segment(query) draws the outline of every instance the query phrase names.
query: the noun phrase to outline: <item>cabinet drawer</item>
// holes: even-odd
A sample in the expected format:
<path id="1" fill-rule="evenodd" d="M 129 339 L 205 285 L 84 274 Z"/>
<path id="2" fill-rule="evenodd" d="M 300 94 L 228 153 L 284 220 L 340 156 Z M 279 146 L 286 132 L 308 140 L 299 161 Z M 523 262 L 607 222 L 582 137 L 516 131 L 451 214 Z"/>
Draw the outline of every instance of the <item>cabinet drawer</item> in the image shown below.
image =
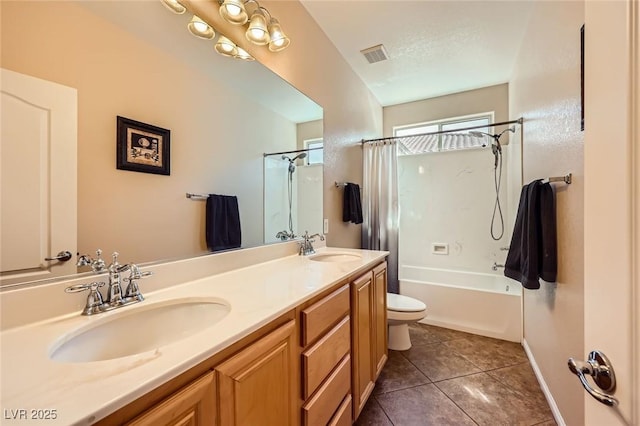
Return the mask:
<path id="1" fill-rule="evenodd" d="M 344 356 L 350 352 L 350 318 L 347 316 L 315 344 L 302 354 L 303 372 L 303 399 L 307 399 L 316 389 L 329 374 Z"/>
<path id="2" fill-rule="evenodd" d="M 352 424 L 351 420 L 352 408 L 352 400 L 351 395 L 347 395 L 331 420 L 328 426 L 351 426 Z"/>
<path id="3" fill-rule="evenodd" d="M 337 410 L 344 398 L 350 391 L 351 374 L 350 361 L 350 357 L 347 355 L 313 397 L 303 407 L 303 418 L 305 426 L 326 425 Z"/>
<path id="4" fill-rule="evenodd" d="M 321 335 L 341 318 L 350 309 L 349 290 L 348 284 L 339 289 L 307 308 L 301 312 L 302 332 L 302 347 L 306 346 Z"/>

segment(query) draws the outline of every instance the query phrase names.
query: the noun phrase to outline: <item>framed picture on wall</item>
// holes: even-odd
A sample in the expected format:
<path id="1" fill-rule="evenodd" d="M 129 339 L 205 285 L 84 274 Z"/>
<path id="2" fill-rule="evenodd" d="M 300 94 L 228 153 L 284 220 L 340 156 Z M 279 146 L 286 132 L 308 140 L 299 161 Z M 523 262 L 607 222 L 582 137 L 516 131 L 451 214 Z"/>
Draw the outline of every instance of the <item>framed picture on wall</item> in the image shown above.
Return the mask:
<path id="1" fill-rule="evenodd" d="M 117 169 L 149 173 L 165 175 L 170 175 L 170 130 L 122 117 L 117 115 Z"/>

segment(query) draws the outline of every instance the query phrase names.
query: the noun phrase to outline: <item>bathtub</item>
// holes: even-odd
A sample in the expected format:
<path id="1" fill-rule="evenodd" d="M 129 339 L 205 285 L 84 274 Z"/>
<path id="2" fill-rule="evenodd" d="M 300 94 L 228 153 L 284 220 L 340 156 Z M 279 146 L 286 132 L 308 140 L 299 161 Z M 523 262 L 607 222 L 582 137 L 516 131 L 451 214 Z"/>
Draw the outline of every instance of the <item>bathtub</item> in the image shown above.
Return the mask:
<path id="1" fill-rule="evenodd" d="M 522 342 L 522 287 L 518 282 L 497 274 L 477 273 L 402 265 L 399 271 L 400 293 L 421 300 L 427 307 L 427 316 L 419 322 L 515 342 Z"/>

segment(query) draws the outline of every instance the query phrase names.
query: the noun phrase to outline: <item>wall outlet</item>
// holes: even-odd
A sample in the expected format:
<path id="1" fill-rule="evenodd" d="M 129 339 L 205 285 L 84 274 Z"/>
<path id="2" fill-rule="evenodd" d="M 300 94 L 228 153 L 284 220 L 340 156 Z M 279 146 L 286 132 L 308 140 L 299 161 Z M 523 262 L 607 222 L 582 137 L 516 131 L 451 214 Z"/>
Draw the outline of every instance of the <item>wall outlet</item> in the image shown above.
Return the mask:
<path id="1" fill-rule="evenodd" d="M 323 221 L 323 234 L 328 234 L 329 232 L 329 220 L 325 218 Z"/>
<path id="2" fill-rule="evenodd" d="M 443 255 L 448 255 L 449 253 L 449 245 L 446 243 L 432 243 L 432 254 Z"/>

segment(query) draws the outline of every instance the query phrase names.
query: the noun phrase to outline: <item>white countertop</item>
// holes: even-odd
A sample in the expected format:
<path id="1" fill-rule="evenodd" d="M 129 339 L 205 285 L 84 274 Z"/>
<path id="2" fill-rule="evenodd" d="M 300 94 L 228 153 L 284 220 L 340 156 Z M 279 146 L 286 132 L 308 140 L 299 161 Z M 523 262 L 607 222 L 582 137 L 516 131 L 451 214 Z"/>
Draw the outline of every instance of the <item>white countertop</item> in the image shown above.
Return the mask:
<path id="1" fill-rule="evenodd" d="M 372 267 L 386 256 L 388 252 L 348 249 L 320 248 L 318 252 L 346 252 L 360 254 L 360 259 L 347 262 L 317 262 L 301 256 L 293 255 L 192 281 L 144 294 L 146 301 L 90 317 L 83 316 L 76 312 L 0 332 L 0 390 L 1 424 L 6 425 L 31 423 L 64 425 L 75 424 L 91 424 L 124 406 L 167 381 L 201 362 L 357 271 Z M 55 342 L 61 337 L 78 328 L 142 305 L 188 297 L 207 297 L 224 299 L 231 307 L 229 314 L 216 324 L 182 340 L 140 354 L 103 361 L 80 363 L 64 363 L 51 360 L 49 355 Z M 32 419 L 33 410 L 55 410 L 56 419 L 44 420 Z M 144 333 L 144 330 L 131 330 L 135 333 Z M 24 412 L 26 419 L 19 419 Z"/>

